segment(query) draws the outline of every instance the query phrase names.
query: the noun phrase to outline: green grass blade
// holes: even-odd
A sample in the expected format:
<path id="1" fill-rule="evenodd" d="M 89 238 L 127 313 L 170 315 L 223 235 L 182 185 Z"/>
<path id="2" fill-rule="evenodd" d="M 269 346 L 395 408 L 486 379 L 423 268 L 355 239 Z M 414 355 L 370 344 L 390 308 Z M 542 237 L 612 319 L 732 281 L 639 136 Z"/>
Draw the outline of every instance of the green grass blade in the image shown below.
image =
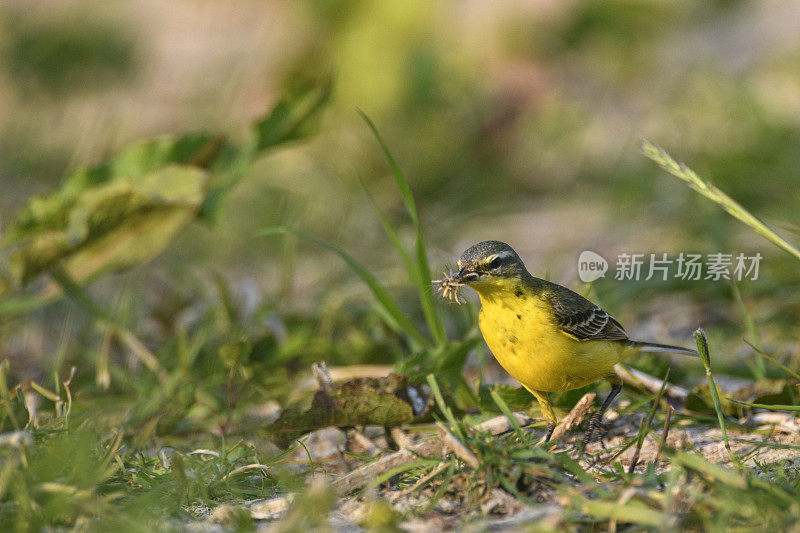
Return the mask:
<path id="1" fill-rule="evenodd" d="M 710 462 L 700 455 L 687 452 L 677 452 L 672 458 L 673 465 L 681 465 L 685 467 L 696 471 L 700 473 L 712 482 L 717 481 L 738 489 L 747 489 L 747 479 L 738 472 Z"/>
<path id="2" fill-rule="evenodd" d="M 709 351 L 707 338 L 703 328 L 698 328 L 695 333 L 695 337 L 699 352 L 704 366 L 710 392 L 717 416 L 726 449 L 727 449 L 732 462 L 736 463 L 736 459 L 731 450 L 727 435 L 723 411 L 721 405 L 717 388 L 711 372 Z"/>
<path id="3" fill-rule="evenodd" d="M 633 524 L 644 527 L 657 528 L 664 525 L 667 521 L 666 515 L 638 500 L 632 500 L 623 505 L 617 502 L 585 499 L 582 499 L 576 506 L 580 512 L 601 521 L 614 520 L 620 522 Z"/>
<path id="4" fill-rule="evenodd" d="M 754 373 L 754 378 L 758 381 L 766 378 L 766 366 L 762 354 L 760 337 L 757 330 L 754 322 L 744 303 L 742 296 L 737 283 L 734 280 L 731 284 L 733 294 L 745 322 L 745 327 L 748 334 L 753 340 L 756 348 L 756 355 L 755 364 L 753 369 Z"/>
<path id="5" fill-rule="evenodd" d="M 50 304 L 60 299 L 61 294 L 54 295 L 50 294 L 38 295 L 22 296 L 11 298 L 7 298 L 0 300 L 0 316 L 16 316 L 23 315 Z"/>
<path id="6" fill-rule="evenodd" d="M 524 438 L 524 432 L 507 404 L 494 388 L 490 392 L 491 397 L 500 410 L 506 417 L 520 439 Z"/>
<path id="7" fill-rule="evenodd" d="M 361 110 L 357 109 L 358 113 L 365 122 L 380 145 L 394 176 L 395 180 L 410 216 L 415 227 L 419 225 L 416 205 L 408 182 L 395 160 L 379 132 L 374 124 L 368 116 Z"/>
<path id="8" fill-rule="evenodd" d="M 431 270 L 430 270 L 421 232 L 419 226 L 417 229 L 416 248 L 416 252 L 418 270 L 418 274 L 416 282 L 420 296 L 424 313 L 433 337 L 436 342 L 440 346 L 446 344 L 447 338 L 443 320 L 435 303 L 435 291 L 433 290 Z"/>
<path id="9" fill-rule="evenodd" d="M 459 440 L 463 441 L 465 437 L 458 422 L 450 408 L 446 404 L 437 381 L 433 373 L 425 376 L 430 387 L 437 405 L 444 415 L 451 427 L 451 431 L 456 434 L 456 436 Z"/>
<path id="10" fill-rule="evenodd" d="M 400 465 L 384 473 L 372 480 L 362 489 L 362 493 L 366 493 L 371 489 L 378 486 L 395 476 L 401 473 L 418 468 L 426 466 L 434 465 L 438 463 L 438 459 L 429 459 L 423 458 Z"/>
<path id="11" fill-rule="evenodd" d="M 372 194 L 367 187 L 363 180 L 359 176 L 358 182 L 373 209 L 377 215 L 382 225 L 387 236 L 403 260 L 409 273 L 412 277 L 412 279 L 416 277 L 416 269 L 411 257 L 403 245 L 397 233 L 394 229 L 386 216 L 377 204 Z"/>
<path id="12" fill-rule="evenodd" d="M 434 509 L 436 505 L 445 494 L 450 487 L 450 483 L 455 472 L 455 466 L 451 461 L 447 467 L 444 478 L 437 489 L 430 501 L 425 505 L 424 510 L 425 513 L 429 512 Z"/>
<path id="13" fill-rule="evenodd" d="M 0 419 L 1 424 L 7 416 L 16 430 L 20 429 L 20 425 L 14 413 L 13 405 L 6 377 L 9 369 L 9 364 L 7 359 L 0 362 L 0 406 L 2 406 L 3 414 L 3 419 Z"/>
<path id="14" fill-rule="evenodd" d="M 432 276 L 428 262 L 418 215 L 417 209 L 409 183 L 371 119 L 362 110 L 357 110 L 373 134 L 380 145 L 389 165 L 414 227 L 416 236 L 416 265 L 415 274 L 411 276 L 418 288 L 425 318 L 432 335 L 437 344 L 442 345 L 447 341 L 443 321 L 435 304 L 431 280 Z"/>
<path id="15" fill-rule="evenodd" d="M 300 230 L 284 227 L 274 227 L 260 230 L 256 232 L 256 236 L 267 236 L 281 234 L 292 234 L 314 243 L 338 255 L 369 287 L 385 313 L 385 317 L 390 319 L 389 325 L 396 331 L 404 333 L 410 337 L 418 347 L 426 346 L 428 343 L 402 311 L 390 295 L 370 272 L 342 249 L 315 236 Z"/>
<path id="16" fill-rule="evenodd" d="M 629 473 L 633 473 L 637 465 L 640 453 L 646 437 L 651 429 L 651 425 L 667 384 L 668 377 L 669 377 L 670 370 L 668 367 L 666 374 L 662 380 L 662 384 L 655 398 L 646 418 L 641 425 L 637 436 L 636 447 L 634 458 L 631 462 L 629 469 Z"/>
<path id="17" fill-rule="evenodd" d="M 677 162 L 663 149 L 647 140 L 643 140 L 641 148 L 644 155 L 658 164 L 661 168 L 685 182 L 694 190 L 717 204 L 725 211 L 748 226 L 774 244 L 788 253 L 800 260 L 800 250 L 790 244 L 765 224 L 728 195 L 709 182 L 702 179 L 691 169 L 682 163 Z"/>
<path id="18" fill-rule="evenodd" d="M 649 431 L 657 409 L 666 387 L 670 371 L 669 367 L 662 381 L 662 384 L 653 401 L 653 403 L 646 419 L 645 428 L 645 432 L 638 436 L 637 445 L 640 449 L 643 444 L 646 436 Z"/>
<path id="19" fill-rule="evenodd" d="M 422 279 L 420 270 L 402 243 L 397 233 L 386 216 L 377 204 L 363 181 L 359 177 L 358 181 L 380 221 L 388 238 L 401 257 L 405 265 L 409 276 L 417 288 L 427 323 L 436 343 L 440 345 L 447 339 L 443 336 L 438 338 L 437 328 L 433 324 L 432 320 L 440 321 L 434 303 L 434 292 L 431 287 L 430 274 Z M 443 327 L 441 332 L 444 336 Z"/>
<path id="20" fill-rule="evenodd" d="M 118 340 L 124 345 L 163 383 L 168 379 L 168 374 L 154 354 L 127 328 L 118 320 L 99 306 L 91 299 L 86 290 L 81 284 L 72 278 L 68 272 L 60 268 L 52 268 L 49 274 L 61 288 L 65 295 L 89 314 L 101 325 L 111 327 Z"/>
<path id="21" fill-rule="evenodd" d="M 772 410 L 782 410 L 796 412 L 800 412 L 800 406 L 796 405 L 777 405 L 752 403 L 734 399 L 729 399 L 734 403 L 753 408 Z"/>
<path id="22" fill-rule="evenodd" d="M 31 380 L 30 383 L 31 386 L 34 390 L 47 399 L 53 402 L 60 400 L 57 394 L 45 388 L 34 381 Z"/>
<path id="23" fill-rule="evenodd" d="M 744 342 L 750 346 L 754 350 L 762 357 L 770 361 L 778 366 L 790 375 L 796 379 L 800 380 L 800 375 L 781 363 L 771 356 L 767 354 L 762 350 L 752 343 L 745 339 L 744 338 Z"/>

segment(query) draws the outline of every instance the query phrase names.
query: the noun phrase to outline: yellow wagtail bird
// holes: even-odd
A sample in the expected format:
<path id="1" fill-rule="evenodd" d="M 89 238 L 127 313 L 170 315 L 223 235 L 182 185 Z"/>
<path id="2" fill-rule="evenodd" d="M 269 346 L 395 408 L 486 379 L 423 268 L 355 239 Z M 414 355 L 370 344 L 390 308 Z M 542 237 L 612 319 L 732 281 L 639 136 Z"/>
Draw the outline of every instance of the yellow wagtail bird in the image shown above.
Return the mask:
<path id="1" fill-rule="evenodd" d="M 583 441 L 584 446 L 589 443 L 605 412 L 623 386 L 613 369 L 615 364 L 639 352 L 669 352 L 697 355 L 695 351 L 682 347 L 631 340 L 618 322 L 604 310 L 570 289 L 532 276 L 527 270 L 517 253 L 507 244 L 497 241 L 485 241 L 472 246 L 464 252 L 458 262 L 459 272 L 437 281 L 444 295 L 457 300 L 459 287 L 466 285 L 478 292 L 482 305 L 479 316 L 480 329 L 489 348 L 502 367 L 536 397 L 548 422 L 547 442 L 550 438 L 557 420 L 547 393 L 576 389 L 605 378 L 611 382 L 611 391 L 591 420 Z"/>

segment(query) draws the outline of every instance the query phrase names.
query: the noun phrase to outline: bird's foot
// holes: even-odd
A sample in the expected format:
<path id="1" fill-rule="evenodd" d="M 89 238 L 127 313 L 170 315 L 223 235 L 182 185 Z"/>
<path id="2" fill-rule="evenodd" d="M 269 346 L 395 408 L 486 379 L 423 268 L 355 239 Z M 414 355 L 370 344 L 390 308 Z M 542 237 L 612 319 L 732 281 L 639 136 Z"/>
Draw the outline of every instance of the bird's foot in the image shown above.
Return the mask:
<path id="1" fill-rule="evenodd" d="M 595 432 L 600 425 L 603 416 L 599 413 L 595 413 L 591 418 L 587 429 L 582 440 L 581 441 L 579 447 L 578 456 L 578 460 L 581 460 L 583 457 L 586 449 L 588 445 L 592 442 L 592 438 Z"/>
<path id="2" fill-rule="evenodd" d="M 553 423 L 548 423 L 547 426 L 547 432 L 545 437 L 544 442 L 549 442 L 551 438 L 555 428 L 555 424 Z"/>
<path id="3" fill-rule="evenodd" d="M 587 429 L 582 441 L 583 447 L 585 449 L 587 445 L 591 443 L 594 433 L 600 425 L 602 416 L 599 412 L 594 414 L 591 418 Z"/>

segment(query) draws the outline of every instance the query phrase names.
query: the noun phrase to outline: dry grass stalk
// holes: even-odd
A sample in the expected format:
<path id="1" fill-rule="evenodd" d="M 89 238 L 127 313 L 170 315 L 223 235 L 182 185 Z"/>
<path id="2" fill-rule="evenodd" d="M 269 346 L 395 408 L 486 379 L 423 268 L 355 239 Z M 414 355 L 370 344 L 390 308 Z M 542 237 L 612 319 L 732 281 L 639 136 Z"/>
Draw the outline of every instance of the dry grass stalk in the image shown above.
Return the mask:
<path id="1" fill-rule="evenodd" d="M 436 423 L 438 429 L 440 438 L 445 448 L 450 450 L 466 464 L 473 469 L 477 469 L 480 464 L 478 457 L 464 444 L 451 433 L 439 422 Z"/>
<path id="2" fill-rule="evenodd" d="M 635 369 L 622 366 L 618 364 L 614 368 L 616 375 L 627 384 L 637 387 L 641 387 L 654 393 L 658 393 L 664 383 L 661 379 L 654 377 Z M 667 383 L 664 387 L 664 394 L 665 396 L 684 401 L 690 392 L 686 389 L 677 385 Z"/>
<path id="3" fill-rule="evenodd" d="M 395 442 L 399 449 L 407 448 L 411 446 L 413 443 L 406 433 L 399 427 L 392 427 L 389 431 L 391 437 Z"/>
<path id="4" fill-rule="evenodd" d="M 555 428 L 551 437 L 552 440 L 557 441 L 563 437 L 566 433 L 581 424 L 594 409 L 593 404 L 596 394 L 594 393 L 587 393 L 579 400 L 569 413 Z"/>

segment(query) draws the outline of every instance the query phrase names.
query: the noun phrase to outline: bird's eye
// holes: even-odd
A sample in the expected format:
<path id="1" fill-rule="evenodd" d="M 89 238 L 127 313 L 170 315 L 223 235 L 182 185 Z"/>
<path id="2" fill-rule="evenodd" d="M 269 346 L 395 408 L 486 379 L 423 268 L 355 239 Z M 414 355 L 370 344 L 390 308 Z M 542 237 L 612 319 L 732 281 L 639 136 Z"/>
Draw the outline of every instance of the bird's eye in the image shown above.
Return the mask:
<path id="1" fill-rule="evenodd" d="M 502 259 L 500 257 L 496 257 L 489 262 L 489 266 L 491 269 L 495 269 L 500 267 L 502 263 Z"/>

